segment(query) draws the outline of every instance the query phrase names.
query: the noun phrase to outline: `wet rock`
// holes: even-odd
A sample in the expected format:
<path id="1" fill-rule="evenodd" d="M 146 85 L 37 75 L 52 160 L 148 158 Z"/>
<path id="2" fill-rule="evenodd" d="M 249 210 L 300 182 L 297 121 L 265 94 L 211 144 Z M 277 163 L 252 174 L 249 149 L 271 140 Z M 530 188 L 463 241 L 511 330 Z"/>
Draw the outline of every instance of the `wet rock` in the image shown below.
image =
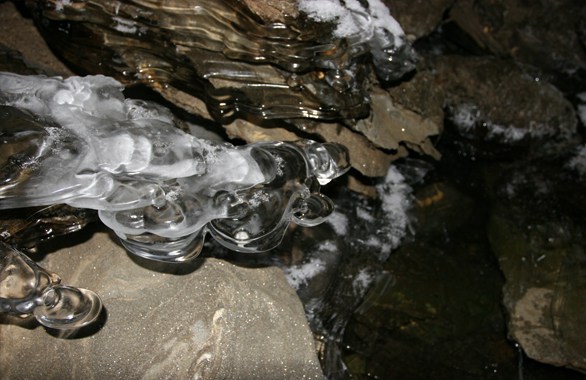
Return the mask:
<path id="1" fill-rule="evenodd" d="M 583 32 L 586 9 L 582 3 L 573 0 L 537 1 L 528 2 L 521 0 L 479 0 L 458 0 L 450 11 L 450 17 L 483 48 L 500 57 L 510 57 L 519 62 L 539 68 L 549 78 L 566 90 L 573 91 L 583 89 L 586 82 L 586 55 Z"/>
<path id="2" fill-rule="evenodd" d="M 488 227 L 488 234 L 493 249 L 499 260 L 500 266 L 506 279 L 503 302 L 509 317 L 509 336 L 518 342 L 529 357 L 545 363 L 586 371 L 586 335 L 583 328 L 586 323 L 586 283 L 583 275 L 586 270 L 586 251 L 583 246 L 585 226 L 583 220 L 584 199 L 577 194 L 584 194 L 584 187 L 564 165 L 542 163 L 536 164 L 524 164 L 495 175 L 500 178 L 497 192 L 500 196 L 493 210 Z"/>
<path id="3" fill-rule="evenodd" d="M 524 228 L 509 221 L 506 213 L 493 216 L 490 232 L 494 250 L 499 257 L 502 269 L 507 279 L 504 289 L 504 303 L 509 315 L 509 335 L 518 342 L 529 357 L 550 364 L 586 370 L 586 338 L 583 327 L 586 322 L 586 309 L 583 301 L 586 296 L 586 284 L 581 280 L 586 269 L 586 252 L 581 245 L 581 232 L 557 222 L 530 225 Z"/>
<path id="4" fill-rule="evenodd" d="M 430 34 L 439 26 L 443 18 L 445 12 L 456 0 L 434 0 L 430 1 L 418 0 L 413 1 L 405 0 L 383 0 L 402 26 L 408 38 L 413 41 Z"/>
<path id="5" fill-rule="evenodd" d="M 0 42 L 7 48 L 2 50 L 12 51 L 11 56 L 7 58 L 1 70 L 15 72 L 21 74 L 38 74 L 42 72 L 51 75 L 72 75 L 71 70 L 55 57 L 45 42 L 31 19 L 24 18 L 17 9 L 13 2 L 0 2 Z M 7 61 L 12 61 L 17 60 L 26 63 L 18 67 L 12 65 L 8 65 Z M 23 71 L 24 67 L 30 66 L 34 66 L 34 73 Z M 18 52 L 19 56 L 15 57 L 13 52 Z"/>
<path id="6" fill-rule="evenodd" d="M 515 351 L 497 331 L 504 333 L 503 320 L 499 306 L 501 276 L 483 236 L 484 227 L 481 212 L 476 202 L 449 183 L 434 182 L 415 192 L 416 202 L 413 212 L 417 221 L 411 226 L 416 236 L 410 237 L 390 256 L 377 280 L 349 321 L 344 338 L 347 347 L 344 359 L 356 379 L 383 378 L 418 379 L 429 370 L 435 379 L 508 378 L 517 374 Z"/>
<path id="7" fill-rule="evenodd" d="M 576 113 L 572 105 L 559 90 L 547 83 L 527 75 L 511 61 L 485 57 L 441 56 L 434 61 L 435 81 L 439 84 L 438 89 L 443 95 L 448 119 L 456 128 L 458 134 L 473 144 L 480 142 L 488 143 L 485 150 L 489 150 L 499 146 L 508 148 L 523 147 L 540 154 L 556 152 L 570 144 L 577 131 L 577 120 Z M 483 150 L 482 144 L 476 144 L 476 149 Z"/>
<path id="8" fill-rule="evenodd" d="M 242 0 L 246 5 L 254 14 L 258 15 L 261 19 L 272 22 L 285 22 L 289 19 L 298 17 L 297 0 L 265 0 L 261 1 L 249 0 Z"/>
<path id="9" fill-rule="evenodd" d="M 62 204 L 45 207 L 34 207 L 0 211 L 0 240 L 8 244 L 16 247 L 34 250 L 40 242 L 53 238 L 57 236 L 64 235 L 81 230 L 89 224 L 98 220 L 97 212 L 93 210 L 79 209 Z"/>
<path id="10" fill-rule="evenodd" d="M 87 376 L 97 378 L 230 378 L 253 379 L 280 378 L 323 378 L 311 335 L 299 300 L 279 268 L 243 268 L 220 260 L 209 258 L 190 265 L 173 267 L 133 260 L 104 231 L 87 236 L 83 243 L 48 254 L 42 262 L 43 267 L 58 273 L 70 283 L 93 289 L 101 295 L 107 312 L 99 325 L 73 336 L 58 336 L 58 332 L 45 330 L 37 325 L 4 320 L 0 324 L 0 372 L 3 378 L 35 378 L 41 374 L 47 378 L 58 378 L 68 373 L 71 377 Z"/>
<path id="11" fill-rule="evenodd" d="M 399 103 L 395 103 L 391 96 L 387 92 L 380 90 L 375 90 L 371 93 L 372 111 L 370 118 L 359 120 L 353 128 L 362 133 L 371 141 L 376 145 L 384 149 L 397 151 L 400 147 L 400 143 L 410 147 L 420 147 L 424 151 L 426 146 L 430 148 L 424 152 L 433 157 L 439 159 L 440 155 L 431 144 L 426 144 L 430 135 L 436 135 L 440 133 L 442 125 L 424 117 Z"/>

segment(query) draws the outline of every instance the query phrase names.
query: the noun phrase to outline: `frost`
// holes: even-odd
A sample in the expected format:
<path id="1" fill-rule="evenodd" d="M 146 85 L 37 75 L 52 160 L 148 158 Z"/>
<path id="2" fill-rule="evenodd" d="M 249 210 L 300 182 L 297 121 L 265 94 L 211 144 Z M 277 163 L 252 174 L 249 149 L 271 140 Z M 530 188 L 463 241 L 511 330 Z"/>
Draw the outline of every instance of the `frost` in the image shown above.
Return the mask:
<path id="1" fill-rule="evenodd" d="M 357 217 L 368 222 L 373 222 L 375 219 L 370 212 L 362 207 L 358 206 L 356 210 L 357 214 Z"/>
<path id="2" fill-rule="evenodd" d="M 582 145 L 576 149 L 575 154 L 567 163 L 566 166 L 571 169 L 579 173 L 580 177 L 586 177 L 586 145 Z"/>
<path id="3" fill-rule="evenodd" d="M 363 7 L 359 1 L 355 0 L 346 0 L 343 5 L 339 0 L 298 0 L 298 6 L 299 10 L 307 14 L 310 19 L 320 22 L 332 22 L 336 23 L 336 28 L 334 32 L 334 36 L 340 38 L 354 37 L 360 35 L 363 40 L 369 40 L 373 38 L 385 38 L 388 33 L 395 37 L 394 45 L 399 46 L 403 43 L 404 32 L 399 23 L 392 17 L 388 8 L 379 0 L 368 0 L 368 8 Z"/>
<path id="4" fill-rule="evenodd" d="M 136 24 L 134 21 L 130 20 L 120 17 L 117 16 L 112 18 L 115 23 L 114 28 L 116 30 L 120 32 L 130 34 L 134 34 L 136 33 L 138 29 Z"/>
<path id="5" fill-rule="evenodd" d="M 383 226 L 381 232 L 387 235 L 388 243 L 383 245 L 381 251 L 382 255 L 388 257 L 392 249 L 398 247 L 401 241 L 406 235 L 409 224 L 409 220 L 408 211 L 412 203 L 411 198 L 412 188 L 405 182 L 405 178 L 395 166 L 390 166 L 383 183 L 377 186 L 377 191 L 382 202 L 382 208 L 385 214 L 386 222 Z M 382 257 L 383 261 L 387 258 Z"/>
<path id="6" fill-rule="evenodd" d="M 55 10 L 59 12 L 63 12 L 65 6 L 69 6 L 71 4 L 71 0 L 56 0 L 55 3 Z"/>
<path id="7" fill-rule="evenodd" d="M 308 284 L 308 280 L 321 273 L 325 270 L 325 263 L 321 259 L 315 258 L 311 258 L 307 263 L 300 265 L 290 267 L 285 270 L 287 280 L 292 287 L 298 290 L 302 286 Z"/>
<path id="8" fill-rule="evenodd" d="M 510 125 L 506 126 L 490 122 L 475 105 L 463 103 L 452 108 L 452 121 L 462 136 L 471 137 L 479 130 L 484 130 L 487 140 L 492 140 L 499 139 L 506 143 L 513 143 L 524 139 L 528 137 L 542 137 L 555 134 L 554 130 L 548 126 L 532 122 L 524 128 L 521 128 Z"/>
<path id="9" fill-rule="evenodd" d="M 344 38 L 351 47 L 360 54 L 369 50 L 371 55 L 374 68 L 379 79 L 386 81 L 398 80 L 407 73 L 415 69 L 417 55 L 411 46 L 407 43 L 405 34 L 401 26 L 392 16 L 389 10 L 381 0 L 368 0 L 364 1 L 352 0 L 298 0 L 298 7 L 301 12 L 306 14 L 309 19 L 319 22 L 328 22 L 336 25 L 332 35 L 337 38 Z"/>
<path id="10" fill-rule="evenodd" d="M 353 280 L 352 284 L 354 292 L 358 297 L 362 297 L 374 279 L 374 277 L 367 268 L 361 269 Z"/>
<path id="11" fill-rule="evenodd" d="M 348 230 L 348 220 L 347 216 L 340 212 L 335 211 L 328 217 L 327 221 L 333 228 L 336 233 L 337 234 L 342 236 L 346 234 Z"/>

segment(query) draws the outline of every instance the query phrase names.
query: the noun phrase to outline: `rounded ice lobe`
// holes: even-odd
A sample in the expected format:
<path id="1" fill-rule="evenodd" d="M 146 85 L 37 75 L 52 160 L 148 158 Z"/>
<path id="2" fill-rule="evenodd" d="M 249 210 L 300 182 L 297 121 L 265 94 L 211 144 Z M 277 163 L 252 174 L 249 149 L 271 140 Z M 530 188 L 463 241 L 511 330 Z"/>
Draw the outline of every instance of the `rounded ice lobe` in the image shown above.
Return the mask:
<path id="1" fill-rule="evenodd" d="M 118 234 L 126 248 L 133 253 L 151 259 L 176 262 L 191 260 L 199 254 L 208 233 L 225 247 L 244 252 L 268 251 L 278 245 L 291 221 L 304 226 L 312 226 L 322 222 L 333 210 L 333 202 L 319 192 L 319 187 L 349 170 L 348 151 L 341 145 L 311 141 L 256 143 L 237 147 L 227 143 L 216 143 L 197 138 L 175 127 L 171 114 L 159 105 L 123 98 L 121 85 L 111 78 L 102 76 L 74 77 L 66 79 L 37 76 L 26 77 L 0 72 L 0 209 L 48 205 L 63 203 L 76 207 L 98 209 L 101 220 Z"/>

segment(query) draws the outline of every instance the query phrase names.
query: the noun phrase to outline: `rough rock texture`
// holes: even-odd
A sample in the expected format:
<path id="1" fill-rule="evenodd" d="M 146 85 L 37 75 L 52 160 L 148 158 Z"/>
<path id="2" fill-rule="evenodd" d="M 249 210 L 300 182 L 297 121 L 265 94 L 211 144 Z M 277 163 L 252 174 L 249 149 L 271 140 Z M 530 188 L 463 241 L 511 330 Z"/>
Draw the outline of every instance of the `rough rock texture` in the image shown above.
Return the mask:
<path id="1" fill-rule="evenodd" d="M 17 11 L 15 5 L 10 2 L 0 3 L 0 42 L 12 50 L 20 51 L 25 61 L 33 63 L 46 73 L 52 73 L 56 75 L 72 75 L 73 73 L 61 62 L 57 60 L 34 25 L 32 19 L 24 19 L 21 14 Z"/>
<path id="2" fill-rule="evenodd" d="M 565 227 L 554 223 L 533 225 L 531 229 L 523 229 L 506 221 L 507 214 L 495 216 L 492 222 L 492 243 L 508 282 L 504 286 L 504 304 L 509 314 L 509 335 L 521 345 L 528 356 L 539 361 L 559 366 L 567 366 L 586 371 L 586 334 L 584 330 L 586 323 L 586 286 L 582 280 L 586 265 L 586 251 L 573 241 Z"/>
<path id="3" fill-rule="evenodd" d="M 576 181 L 576 173 L 559 164 L 526 163 L 495 173 L 498 183 L 495 193 L 499 195 L 488 225 L 488 236 L 506 280 L 503 290 L 503 303 L 509 316 L 509 336 L 519 343 L 528 356 L 542 362 L 586 371 L 586 304 L 584 300 L 586 296 L 586 257 L 583 210 L 586 203 L 584 181 Z"/>
<path id="4" fill-rule="evenodd" d="M 415 40 L 429 34 L 436 29 L 441 22 L 445 11 L 456 1 L 454 0 L 383 0 L 390 10 L 393 15 L 401 25 L 406 34 L 408 39 Z"/>
<path id="5" fill-rule="evenodd" d="M 526 74 L 514 62 L 488 57 L 467 57 L 452 55 L 445 55 L 435 59 L 432 65 L 433 79 L 442 95 L 448 119 L 460 135 L 472 142 L 489 142 L 494 144 L 488 148 L 494 150 L 496 144 L 509 148 L 522 147 L 532 148 L 539 155 L 544 155 L 546 147 L 559 149 L 556 144 L 574 145 L 572 137 L 576 135 L 578 120 L 573 106 L 558 89 L 546 82 L 540 81 Z"/>
<path id="6" fill-rule="evenodd" d="M 84 243 L 50 253 L 41 263 L 46 269 L 59 273 L 65 283 L 91 289 L 100 294 L 107 311 L 107 317 L 99 330 L 82 337 L 58 337 L 58 332 L 46 330 L 33 323 L 25 327 L 0 321 L 0 378 L 47 378 L 134 379 L 139 378 L 162 379 L 265 379 L 269 378 L 298 379 L 322 377 L 313 342 L 300 302 L 281 270 L 273 267 L 261 268 L 244 268 L 216 259 L 203 259 L 192 266 L 179 266 L 182 274 L 172 274 L 169 267 L 134 261 L 103 231 L 90 236 Z"/>
<path id="7" fill-rule="evenodd" d="M 583 87 L 586 82 L 586 66 L 585 31 L 586 8 L 582 2 L 571 0 L 542 0 L 538 1 L 510 0 L 458 0 L 448 15 L 483 48 L 498 56 L 512 58 L 520 62 L 537 67 L 558 84 L 568 88 Z"/>

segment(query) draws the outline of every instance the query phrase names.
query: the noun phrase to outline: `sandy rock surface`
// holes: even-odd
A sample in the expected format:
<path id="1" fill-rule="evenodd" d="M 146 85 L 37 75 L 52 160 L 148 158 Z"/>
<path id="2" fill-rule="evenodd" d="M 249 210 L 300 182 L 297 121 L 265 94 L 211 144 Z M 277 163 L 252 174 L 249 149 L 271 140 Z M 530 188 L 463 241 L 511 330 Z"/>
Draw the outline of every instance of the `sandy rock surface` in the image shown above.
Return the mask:
<path id="1" fill-rule="evenodd" d="M 278 268 L 245 268 L 212 258 L 202 259 L 191 265 L 169 266 L 132 259 L 105 231 L 88 235 L 85 242 L 60 249 L 45 256 L 40 264 L 47 269 L 58 273 L 66 284 L 92 289 L 101 295 L 106 311 L 96 325 L 72 335 L 44 329 L 33 321 L 0 320 L 0 378 L 54 378 L 127 379 L 142 378 L 163 379 L 167 378 L 218 379 L 297 379 L 322 377 L 313 342 L 300 301 Z"/>

